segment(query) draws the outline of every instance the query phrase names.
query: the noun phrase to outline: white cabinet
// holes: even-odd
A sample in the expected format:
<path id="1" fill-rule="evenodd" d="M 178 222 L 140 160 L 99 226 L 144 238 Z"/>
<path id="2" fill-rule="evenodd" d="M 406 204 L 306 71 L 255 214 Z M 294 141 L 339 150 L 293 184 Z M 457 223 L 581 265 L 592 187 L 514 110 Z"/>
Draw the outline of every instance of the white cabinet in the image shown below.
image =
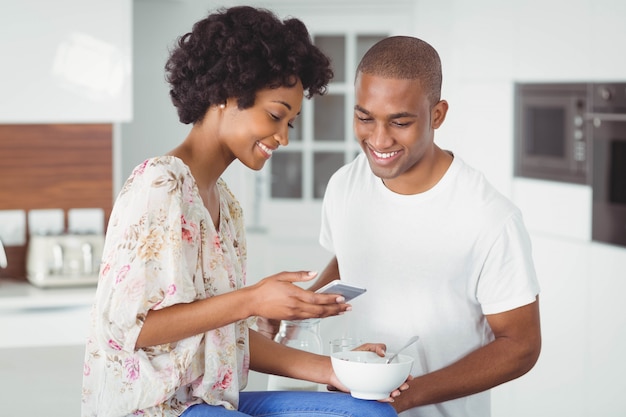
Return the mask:
<path id="1" fill-rule="evenodd" d="M 4 1 L 0 7 L 0 25 L 3 29 L 0 39 L 0 48 L 3 57 L 0 69 L 0 123 L 87 123 L 129 121 L 132 116 L 132 0 L 59 0 L 52 2 L 45 0 Z"/>
<path id="2" fill-rule="evenodd" d="M 518 379 L 495 388 L 492 393 L 492 403 L 493 417 L 559 416 L 582 417 L 592 415 L 587 408 L 587 395 L 589 340 L 588 336 L 591 326 L 587 301 L 589 297 L 590 243 L 566 238 L 547 237 L 543 235 L 532 235 L 533 254 L 541 288 L 540 299 L 542 334 L 542 351 L 538 362 L 529 373 Z"/>
<path id="3" fill-rule="evenodd" d="M 84 346 L 78 345 L 65 346 L 5 348 L 0 350 L 0 401 L 2 401 L 2 416 L 32 416 L 63 417 L 80 416 L 84 352 Z"/>
<path id="4" fill-rule="evenodd" d="M 597 415 L 605 417 L 620 417 L 625 415 L 624 391 L 626 371 L 626 316 L 624 312 L 626 297 L 626 250 L 620 247 L 596 243 L 591 246 L 591 265 L 588 281 L 588 302 L 589 310 L 588 327 L 585 329 L 589 343 L 589 361 L 587 369 L 588 378 L 586 387 L 589 406 L 587 415 Z"/>
<path id="5" fill-rule="evenodd" d="M 95 287 L 42 289 L 33 286 L 23 281 L 0 280 L 0 400 L 2 404 L 2 415 L 45 415 L 50 417 L 79 416 L 85 339 L 87 334 L 89 314 L 95 295 Z"/>
<path id="6" fill-rule="evenodd" d="M 572 417 L 585 417 L 591 415 L 600 415 L 608 417 L 622 417 L 626 408 L 623 401 L 623 379 L 626 374 L 626 361 L 623 356 L 626 351 L 626 315 L 622 313 L 626 291 L 626 252 L 624 248 L 568 238 L 536 234 L 532 236 L 535 261 L 541 287 L 540 301 L 543 344 L 541 356 L 535 367 L 526 376 L 493 389 L 493 417 L 546 417 L 566 415 Z"/>
<path id="7" fill-rule="evenodd" d="M 590 186 L 518 177 L 513 179 L 512 197 L 523 213 L 525 223 L 529 231 L 545 235 L 573 239 L 587 242 L 591 241 L 592 217 L 592 190 Z"/>
<path id="8" fill-rule="evenodd" d="M 87 334 L 89 313 L 94 299 L 96 290 L 94 286 L 70 288 L 41 289 L 23 281 L 0 280 L 0 348 L 9 348 L 76 345 L 83 345 Z"/>

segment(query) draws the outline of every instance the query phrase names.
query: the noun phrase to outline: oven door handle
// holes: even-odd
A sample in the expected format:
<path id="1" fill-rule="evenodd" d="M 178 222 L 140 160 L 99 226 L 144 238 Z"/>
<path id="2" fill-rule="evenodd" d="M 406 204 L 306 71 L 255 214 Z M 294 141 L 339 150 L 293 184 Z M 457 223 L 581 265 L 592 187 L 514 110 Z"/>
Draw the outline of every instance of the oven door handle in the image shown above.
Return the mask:
<path id="1" fill-rule="evenodd" d="M 593 121 L 594 125 L 596 125 L 596 122 L 626 122 L 626 113 L 588 113 L 585 115 L 585 119 Z"/>

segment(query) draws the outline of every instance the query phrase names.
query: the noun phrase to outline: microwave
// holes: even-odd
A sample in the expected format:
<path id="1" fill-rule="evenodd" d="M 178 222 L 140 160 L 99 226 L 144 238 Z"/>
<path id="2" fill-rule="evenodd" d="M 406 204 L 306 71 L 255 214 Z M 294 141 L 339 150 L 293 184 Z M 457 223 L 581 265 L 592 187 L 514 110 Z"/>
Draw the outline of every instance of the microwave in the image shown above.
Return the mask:
<path id="1" fill-rule="evenodd" d="M 588 111 L 588 83 L 516 83 L 514 89 L 515 95 L 514 114 L 514 173 L 516 177 L 525 177 L 583 184 L 590 184 L 590 142 L 586 115 Z"/>

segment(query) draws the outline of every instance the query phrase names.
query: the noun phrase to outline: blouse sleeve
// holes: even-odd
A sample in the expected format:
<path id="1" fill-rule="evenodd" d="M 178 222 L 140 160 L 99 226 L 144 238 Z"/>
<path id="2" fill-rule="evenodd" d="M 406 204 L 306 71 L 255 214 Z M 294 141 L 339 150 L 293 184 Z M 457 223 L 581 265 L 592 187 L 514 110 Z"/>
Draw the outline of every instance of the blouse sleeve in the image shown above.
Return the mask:
<path id="1" fill-rule="evenodd" d="M 104 342 L 113 348 L 132 352 L 148 311 L 163 308 L 174 304 L 190 302 L 197 298 L 198 291 L 195 287 L 193 275 L 197 269 L 201 224 L 192 207 L 192 183 L 182 174 L 153 163 L 145 166 L 145 170 L 135 174 L 132 185 L 119 197 L 110 221 L 98 288 L 96 306 L 100 311 L 96 316 L 102 319 L 99 335 L 104 338 Z"/>

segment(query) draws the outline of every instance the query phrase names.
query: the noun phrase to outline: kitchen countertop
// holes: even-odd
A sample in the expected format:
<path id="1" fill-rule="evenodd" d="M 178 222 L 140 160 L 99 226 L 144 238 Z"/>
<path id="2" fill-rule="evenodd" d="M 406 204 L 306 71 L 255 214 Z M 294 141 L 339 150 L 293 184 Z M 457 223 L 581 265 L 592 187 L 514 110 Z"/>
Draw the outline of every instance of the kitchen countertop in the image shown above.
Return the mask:
<path id="1" fill-rule="evenodd" d="M 94 285 L 74 287 L 52 288 L 39 288 L 31 284 L 27 281 L 23 281 L 0 279 L 0 313 L 4 310 L 39 309 L 83 306 L 92 304 L 95 296 L 96 287 Z"/>
<path id="2" fill-rule="evenodd" d="M 0 348 L 21 348 L 26 347 L 83 345 L 88 331 L 88 318 L 95 295 L 96 289 L 95 285 L 79 287 L 53 288 L 39 288 L 26 281 L 19 281 L 0 279 Z"/>

